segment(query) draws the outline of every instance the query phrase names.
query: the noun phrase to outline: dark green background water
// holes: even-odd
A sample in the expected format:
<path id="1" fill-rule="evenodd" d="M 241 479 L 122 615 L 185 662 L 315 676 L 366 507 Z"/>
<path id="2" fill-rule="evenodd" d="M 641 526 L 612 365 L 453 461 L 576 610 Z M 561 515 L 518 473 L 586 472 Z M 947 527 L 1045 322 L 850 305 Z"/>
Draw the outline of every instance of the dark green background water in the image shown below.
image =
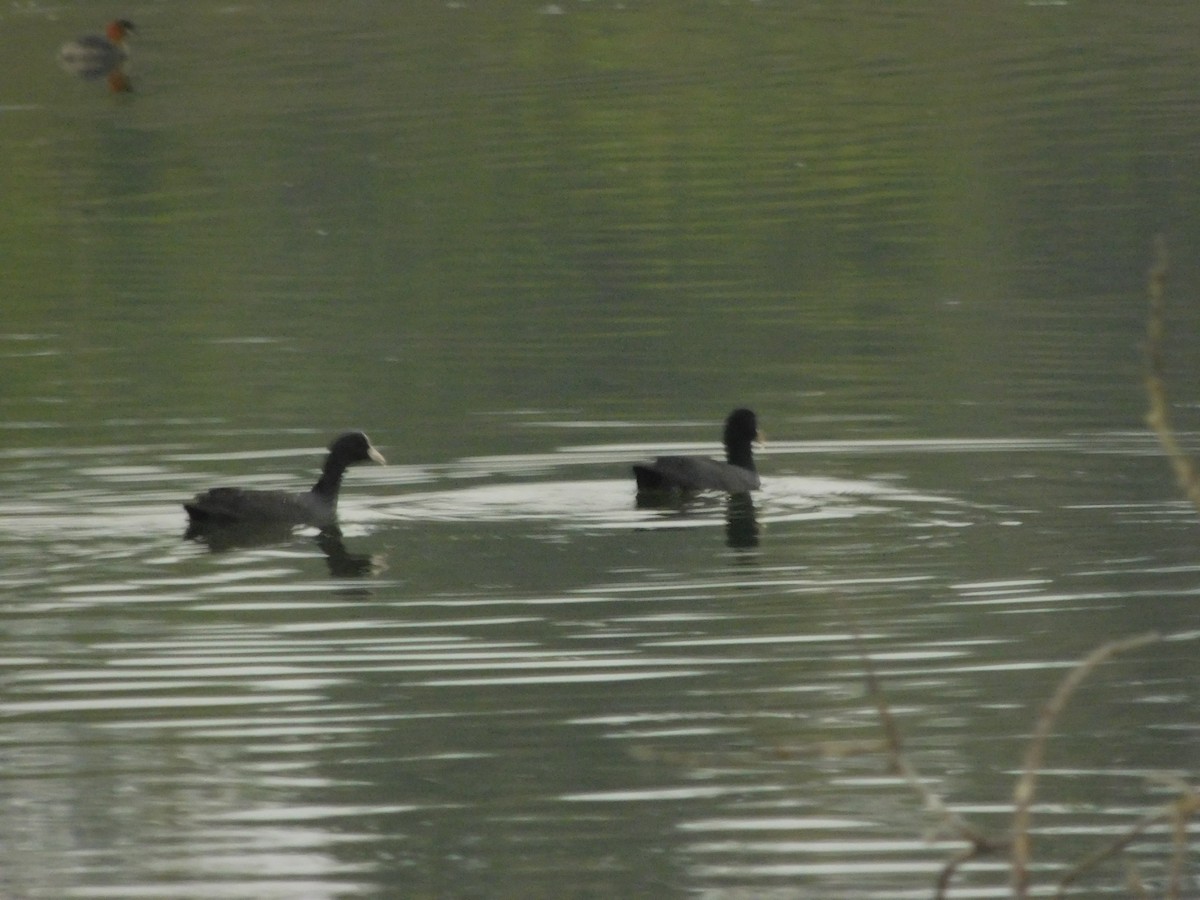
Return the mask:
<path id="1" fill-rule="evenodd" d="M 0 10 L 11 72 L 0 87 L 0 810 L 0 892 L 15 897 L 925 897 L 954 842 L 927 845 L 917 800 L 874 756 L 820 759 L 818 743 L 879 736 L 852 633 L 859 622 L 919 765 L 957 805 L 998 831 L 1037 706 L 1071 662 L 1101 642 L 1155 627 L 1171 639 L 1098 671 L 1054 740 L 1034 820 L 1042 881 L 1171 796 L 1145 774 L 1196 775 L 1197 524 L 1141 422 L 1144 285 L 1152 236 L 1166 232 L 1172 250 L 1170 376 L 1180 427 L 1194 429 L 1200 337 L 1197 296 L 1200 7 L 1186 3 L 572 3 L 134 3 L 133 94 L 114 97 L 55 68 L 56 46 L 113 13 L 94 4 Z M 295 539 L 217 553 L 183 538 L 182 500 L 213 483 L 305 487 L 331 435 L 362 427 L 393 465 L 349 473 L 343 501 L 344 544 Z M 716 453 L 721 419 L 735 405 L 754 406 L 768 435 L 751 547 L 718 497 L 678 512 L 635 509 L 628 462 L 668 449 Z M 1001 860 L 970 869 L 954 896 L 985 896 L 1008 877 Z M 1145 877 L 1161 879 L 1168 838 L 1160 831 L 1141 846 Z M 1112 865 L 1086 891 L 1116 889 L 1124 876 Z"/>

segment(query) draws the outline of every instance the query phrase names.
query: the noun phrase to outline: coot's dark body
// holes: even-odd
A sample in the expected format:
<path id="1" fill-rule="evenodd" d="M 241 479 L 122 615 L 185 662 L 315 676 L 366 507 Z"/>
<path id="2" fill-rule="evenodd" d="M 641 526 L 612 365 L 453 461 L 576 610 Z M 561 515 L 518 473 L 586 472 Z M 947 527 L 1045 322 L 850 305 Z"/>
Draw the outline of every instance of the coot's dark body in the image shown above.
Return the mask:
<path id="1" fill-rule="evenodd" d="M 332 526 L 337 520 L 337 501 L 343 475 L 349 466 L 366 462 L 385 463 L 384 459 L 362 432 L 350 432 L 340 436 L 330 445 L 320 478 L 311 490 L 297 493 L 273 490 L 256 490 L 226 487 L 216 488 L 199 494 L 191 501 L 184 504 L 192 527 L 241 525 L 285 527 L 303 525 L 325 528 Z"/>
<path id="2" fill-rule="evenodd" d="M 726 462 L 695 456 L 662 456 L 647 464 L 635 464 L 633 468 L 639 492 L 696 492 L 708 490 L 741 493 L 759 489 L 760 480 L 755 468 L 752 445 L 759 437 L 756 417 L 753 411 L 742 407 L 733 411 L 726 420 L 723 439 L 726 452 Z"/>

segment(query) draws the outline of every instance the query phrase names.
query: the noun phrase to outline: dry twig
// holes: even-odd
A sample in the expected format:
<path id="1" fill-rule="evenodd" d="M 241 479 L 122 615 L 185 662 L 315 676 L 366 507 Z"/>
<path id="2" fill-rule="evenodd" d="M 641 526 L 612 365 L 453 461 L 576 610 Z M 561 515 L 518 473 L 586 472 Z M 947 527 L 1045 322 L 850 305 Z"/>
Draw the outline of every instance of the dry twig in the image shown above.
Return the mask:
<path id="1" fill-rule="evenodd" d="M 1173 824 L 1174 850 L 1167 893 L 1168 900 L 1177 900 L 1183 896 L 1184 874 L 1188 844 L 1188 822 L 1200 809 L 1200 793 L 1188 785 L 1184 785 L 1182 794 L 1171 806 Z"/>
<path id="2" fill-rule="evenodd" d="M 1013 832 L 1009 841 L 992 838 L 970 824 L 947 804 L 924 780 L 904 754 L 903 741 L 872 662 L 863 645 L 860 632 L 855 627 L 855 636 L 864 665 L 868 691 L 877 705 L 891 768 L 905 779 L 947 829 L 969 844 L 949 859 L 938 877 L 936 897 L 941 900 L 958 869 L 974 858 L 1007 849 L 1011 856 L 1011 880 L 1014 898 L 1028 898 L 1031 851 L 1029 825 L 1036 786 L 1050 732 L 1076 689 L 1095 668 L 1115 655 L 1160 640 L 1155 632 L 1104 644 L 1090 653 L 1068 672 L 1040 712 L 1014 792 Z M 1146 420 L 1164 448 L 1183 491 L 1200 511 L 1200 474 L 1178 443 L 1171 424 L 1163 376 L 1163 352 L 1165 291 L 1168 263 L 1165 241 L 1161 236 L 1155 241 L 1155 258 L 1148 275 L 1149 310 L 1146 345 L 1147 371 L 1145 381 L 1149 404 Z M 1150 827 L 1169 820 L 1173 823 L 1174 849 L 1167 896 L 1171 900 L 1181 896 L 1188 838 L 1186 825 L 1200 810 L 1200 793 L 1185 785 L 1180 799 L 1142 820 L 1113 842 L 1079 863 L 1061 879 L 1056 896 L 1062 897 L 1070 884 L 1100 863 L 1116 855 Z M 1130 867 L 1127 874 L 1129 889 L 1137 896 L 1147 896 L 1136 867 Z"/>
<path id="3" fill-rule="evenodd" d="M 1179 900 L 1183 895 L 1184 872 L 1188 845 L 1187 825 L 1189 821 L 1200 809 L 1200 792 L 1181 780 L 1171 780 L 1180 789 L 1180 796 L 1170 803 L 1142 819 L 1118 838 L 1081 861 L 1060 879 L 1055 898 L 1063 898 L 1070 886 L 1085 874 L 1103 862 L 1114 857 L 1150 828 L 1168 821 L 1172 822 L 1174 851 L 1165 897 L 1169 900 Z M 1127 873 L 1131 892 L 1138 897 L 1148 896 L 1136 868 L 1130 864 Z"/>
<path id="4" fill-rule="evenodd" d="M 1155 242 L 1155 258 L 1148 274 L 1149 309 L 1145 349 L 1147 364 L 1145 382 L 1149 405 L 1145 421 L 1156 435 L 1166 454 L 1182 490 L 1196 507 L 1200 510 L 1200 478 L 1192 461 L 1179 445 L 1170 420 L 1170 411 L 1163 378 L 1164 366 L 1163 340 L 1165 332 L 1165 287 L 1168 270 L 1168 257 L 1164 238 L 1160 235 Z"/>
<path id="5" fill-rule="evenodd" d="M 1134 638 L 1106 643 L 1089 654 L 1065 676 L 1052 696 L 1040 712 L 1033 736 L 1028 747 L 1022 774 L 1015 787 L 1013 829 L 1011 844 L 1013 896 L 1022 900 L 1028 896 L 1030 851 L 1029 823 L 1037 779 L 1045 754 L 1045 745 L 1055 722 L 1074 692 L 1082 682 L 1096 667 L 1116 654 L 1139 648 L 1160 638 L 1156 633 L 1148 633 Z"/>
<path id="6" fill-rule="evenodd" d="M 938 878 L 935 900 L 944 900 L 951 880 L 962 865 L 976 858 L 1001 852 L 1007 844 L 982 832 L 949 807 L 938 793 L 933 790 L 904 754 L 902 735 L 884 695 L 881 683 L 872 661 L 863 645 L 859 628 L 854 627 L 855 638 L 863 664 L 868 693 L 875 701 L 885 736 L 885 748 L 892 771 L 901 776 L 920 797 L 925 808 L 935 814 L 940 820 L 942 827 L 967 842 L 968 846 L 958 852 L 948 860 Z"/>
<path id="7" fill-rule="evenodd" d="M 1061 878 L 1055 896 L 1062 899 L 1071 885 L 1104 861 L 1113 858 L 1151 827 L 1162 823 L 1170 818 L 1174 809 L 1173 805 L 1145 817 L 1124 833 L 1104 847 L 1099 849 L 1078 863 Z"/>

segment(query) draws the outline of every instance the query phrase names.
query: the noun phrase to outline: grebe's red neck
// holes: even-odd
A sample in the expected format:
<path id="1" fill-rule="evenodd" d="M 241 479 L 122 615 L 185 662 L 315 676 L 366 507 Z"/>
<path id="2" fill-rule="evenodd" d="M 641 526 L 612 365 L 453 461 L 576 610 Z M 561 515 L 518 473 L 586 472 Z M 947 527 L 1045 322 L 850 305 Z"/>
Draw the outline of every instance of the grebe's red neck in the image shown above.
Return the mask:
<path id="1" fill-rule="evenodd" d="M 118 45 L 122 45 L 128 33 L 135 31 L 133 24 L 129 20 L 121 19 L 110 22 L 106 28 L 106 36 L 111 43 Z"/>

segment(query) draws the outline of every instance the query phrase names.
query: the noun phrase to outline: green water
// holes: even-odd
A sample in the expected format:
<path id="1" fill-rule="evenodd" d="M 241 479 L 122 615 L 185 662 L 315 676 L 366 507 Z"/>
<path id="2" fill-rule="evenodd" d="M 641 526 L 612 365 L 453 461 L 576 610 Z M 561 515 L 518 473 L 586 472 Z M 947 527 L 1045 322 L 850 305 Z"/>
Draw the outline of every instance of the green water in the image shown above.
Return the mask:
<path id="1" fill-rule="evenodd" d="M 114 95 L 55 68 L 57 45 L 103 23 L 92 10 L 22 6 L 0 11 L 12 70 L 0 92 L 0 717 L 0 893 L 17 897 L 926 897 L 955 842 L 927 844 L 918 799 L 874 755 L 822 758 L 826 742 L 878 738 L 854 631 L 876 658 L 917 763 L 966 813 L 999 832 L 1036 709 L 1071 663 L 1101 642 L 1154 628 L 1170 640 L 1097 671 L 1053 742 L 1034 820 L 1042 883 L 1170 796 L 1145 774 L 1195 775 L 1196 522 L 1141 421 L 1145 274 L 1155 233 L 1171 245 L 1169 384 L 1190 447 L 1200 350 L 1194 40 L 1200 13 L 1192 4 L 942 4 L 574 3 L 133 4 L 132 94 Z M 184 538 L 183 499 L 214 484 L 305 488 L 332 435 L 363 428 L 391 463 L 347 475 L 340 544 L 310 534 L 219 552 Z M 637 509 L 628 464 L 663 451 L 719 453 L 720 420 L 736 405 L 753 406 L 768 437 L 752 510 L 709 497 L 683 509 Z M 953 896 L 991 896 L 1008 881 L 1002 859 L 968 869 Z M 1160 885 L 1170 844 L 1161 830 L 1141 845 L 1144 876 Z M 1118 891 L 1124 875 L 1114 863 L 1083 890 Z"/>

